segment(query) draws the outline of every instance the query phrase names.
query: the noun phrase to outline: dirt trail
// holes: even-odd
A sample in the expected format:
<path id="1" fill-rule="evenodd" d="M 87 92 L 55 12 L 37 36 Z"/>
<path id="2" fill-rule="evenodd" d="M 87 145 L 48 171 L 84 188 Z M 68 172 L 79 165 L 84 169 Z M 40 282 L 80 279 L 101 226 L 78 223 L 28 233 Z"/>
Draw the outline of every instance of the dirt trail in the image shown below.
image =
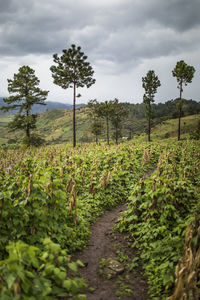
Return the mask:
<path id="1" fill-rule="evenodd" d="M 147 283 L 145 279 L 142 275 L 143 271 L 140 265 L 134 267 L 134 272 L 128 271 L 127 267 L 131 260 L 138 257 L 136 250 L 131 249 L 128 245 L 128 241 L 124 239 L 125 236 L 117 231 L 113 232 L 113 229 L 115 222 L 119 217 L 121 212 L 127 208 L 125 204 L 105 213 L 91 228 L 91 237 L 88 245 L 85 251 L 78 253 L 73 256 L 73 260 L 80 259 L 86 266 L 80 269 L 80 274 L 86 281 L 90 289 L 86 292 L 87 300 L 124 300 L 128 299 L 137 300 L 148 300 L 147 291 Z M 114 276 L 110 279 L 108 279 L 108 275 L 103 274 L 99 275 L 99 270 L 105 270 L 104 267 L 100 267 L 100 262 L 108 258 L 114 259 L 122 262 L 124 269 L 123 273 Z"/>

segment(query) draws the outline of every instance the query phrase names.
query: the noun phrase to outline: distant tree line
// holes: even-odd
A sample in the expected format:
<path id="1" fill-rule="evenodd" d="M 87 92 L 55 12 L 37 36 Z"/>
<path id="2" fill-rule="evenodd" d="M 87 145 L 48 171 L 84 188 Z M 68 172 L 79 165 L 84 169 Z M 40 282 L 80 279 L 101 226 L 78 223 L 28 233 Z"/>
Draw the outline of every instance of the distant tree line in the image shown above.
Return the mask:
<path id="1" fill-rule="evenodd" d="M 146 114 L 145 107 L 145 103 L 137 103 L 137 104 L 125 102 L 126 103 L 120 103 L 123 108 L 127 111 L 126 117 L 122 119 L 121 126 L 121 132 L 119 138 L 123 137 L 125 139 L 131 139 L 135 136 L 144 132 L 148 134 L 148 124 L 145 125 Z M 153 103 L 152 106 L 153 117 L 151 121 L 152 127 L 158 124 L 160 124 L 169 119 L 178 119 L 178 113 L 177 106 L 180 99 L 172 99 L 163 103 Z M 88 104 L 89 115 L 91 123 L 90 128 L 91 132 L 95 138 L 97 143 L 100 138 L 104 138 L 108 142 L 111 138 L 115 140 L 114 135 L 114 127 L 111 121 L 109 121 L 109 136 L 107 135 L 107 131 L 106 120 L 102 118 L 94 117 L 91 110 L 90 102 L 93 102 L 95 100 L 91 100 Z M 182 117 L 196 114 L 200 114 L 200 103 L 196 101 L 183 99 L 184 103 L 182 113 Z M 91 139 L 87 138 L 87 139 L 83 138 L 83 141 L 88 141 Z M 99 102 L 103 104 L 105 102 Z"/>
<path id="2" fill-rule="evenodd" d="M 144 78 L 142 76 L 142 86 L 145 91 L 143 98 L 143 104 L 130 105 L 121 103 L 116 99 L 98 103 L 97 99 L 89 101 L 88 106 L 90 110 L 90 114 L 92 121 L 91 126 L 91 130 L 94 135 L 97 143 L 99 137 L 102 133 L 103 128 L 106 127 L 106 135 L 107 143 L 110 144 L 110 124 L 113 129 L 113 137 L 117 145 L 119 140 L 122 135 L 122 127 L 125 119 L 130 121 L 126 122 L 126 127 L 130 132 L 130 137 L 134 130 L 134 124 L 129 116 L 129 109 L 132 115 L 136 114 L 142 118 L 145 116 L 147 119 L 147 127 L 148 141 L 151 141 L 151 133 L 152 121 L 156 112 L 157 118 L 162 118 L 166 113 L 166 109 L 173 114 L 172 117 L 178 117 L 178 140 L 180 140 L 181 132 L 181 119 L 184 109 L 184 100 L 182 97 L 183 87 L 192 82 L 195 71 L 194 67 L 188 65 L 182 60 L 176 64 L 172 74 L 177 80 L 179 92 L 179 98 L 175 101 L 169 101 L 163 105 L 162 104 L 154 105 L 154 99 L 157 89 L 162 84 L 153 70 L 149 70 Z M 30 131 L 36 127 L 36 121 L 37 115 L 31 112 L 33 105 L 44 105 L 49 91 L 44 91 L 39 88 L 39 80 L 35 75 L 35 71 L 28 66 L 22 66 L 12 80 L 8 78 L 8 91 L 12 96 L 2 100 L 8 105 L 0 107 L 5 112 L 18 108 L 18 111 L 14 118 L 8 125 L 11 131 L 20 129 L 25 131 L 25 141 L 27 145 L 38 144 L 42 141 L 39 136 L 34 137 Z M 50 67 L 53 79 L 55 84 L 60 86 L 64 89 L 73 88 L 73 146 L 76 147 L 76 98 L 82 96 L 77 93 L 77 88 L 85 87 L 90 88 L 95 82 L 93 76 L 94 72 L 90 64 L 87 60 L 87 56 L 81 51 L 81 47 L 72 44 L 70 48 L 62 50 L 62 55 L 54 54 L 53 59 L 55 64 Z M 195 102 L 191 100 L 189 113 L 197 112 Z M 176 104 L 176 111 L 173 109 Z"/>
<path id="3" fill-rule="evenodd" d="M 177 103 L 178 105 L 179 98 L 175 98 L 177 99 L 172 99 L 167 101 L 164 103 L 153 103 L 152 105 L 152 109 L 154 113 L 154 115 L 158 120 L 159 122 L 166 119 L 166 118 L 173 119 L 178 118 Z M 187 100 L 183 98 L 183 103 L 182 117 L 190 115 L 192 115 L 200 113 L 200 103 L 196 101 L 191 99 Z M 138 119 L 142 119 L 146 117 L 145 108 L 145 104 L 143 103 L 139 103 L 135 104 L 131 103 L 124 103 L 124 104 L 128 110 L 129 110 L 131 119 L 133 119 L 135 115 Z"/>

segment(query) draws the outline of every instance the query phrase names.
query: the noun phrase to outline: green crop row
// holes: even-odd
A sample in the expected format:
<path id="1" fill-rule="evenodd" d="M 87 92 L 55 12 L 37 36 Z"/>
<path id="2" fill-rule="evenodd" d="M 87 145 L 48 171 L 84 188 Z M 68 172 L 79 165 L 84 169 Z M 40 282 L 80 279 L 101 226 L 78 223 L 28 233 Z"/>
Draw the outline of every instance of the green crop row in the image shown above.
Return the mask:
<path id="1" fill-rule="evenodd" d="M 83 248 L 88 242 L 90 224 L 96 220 L 104 211 L 124 202 L 128 198 L 130 190 L 143 174 L 155 165 L 162 150 L 161 146 L 126 144 L 115 147 L 97 146 L 91 145 L 73 150 L 68 147 L 48 147 L 37 149 L 1 151 L 0 156 L 0 276 L 0 291 L 1 299 L 57 299 L 68 296 L 72 299 L 85 286 L 82 280 L 76 277 L 77 264 L 70 262 L 69 255 L 75 251 Z M 80 294 L 75 299 L 84 299 L 84 295 Z"/>
<path id="2" fill-rule="evenodd" d="M 164 299 L 171 294 L 174 288 L 175 278 L 175 268 L 184 251 L 184 245 L 186 230 L 188 226 L 198 217 L 199 221 L 200 197 L 200 143 L 186 142 L 176 143 L 169 148 L 163 151 L 158 161 L 157 169 L 149 178 L 143 179 L 136 183 L 130 194 L 128 202 L 128 209 L 119 220 L 118 225 L 119 230 L 127 232 L 132 241 L 132 247 L 137 247 L 140 251 L 145 273 L 148 279 L 149 288 L 149 292 L 151 299 Z M 200 275 L 198 268 L 197 281 Z M 196 235 L 193 239 L 200 240 Z M 177 297 L 171 299 L 180 299 L 180 296 Z"/>

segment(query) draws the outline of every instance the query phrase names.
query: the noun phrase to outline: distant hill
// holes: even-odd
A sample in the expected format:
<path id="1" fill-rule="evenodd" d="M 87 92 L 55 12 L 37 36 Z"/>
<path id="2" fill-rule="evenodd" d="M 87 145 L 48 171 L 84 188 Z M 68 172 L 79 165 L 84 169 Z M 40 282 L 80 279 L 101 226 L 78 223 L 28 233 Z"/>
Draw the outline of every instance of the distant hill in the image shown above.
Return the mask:
<path id="1" fill-rule="evenodd" d="M 51 101 L 45 101 L 46 105 L 37 105 L 39 104 L 34 105 L 32 109 L 32 113 L 43 113 L 50 110 L 57 109 L 71 109 L 73 106 L 71 104 L 67 104 L 59 102 Z M 3 106 L 5 106 L 5 104 L 3 100 L 4 97 L 0 97 L 0 109 Z M 17 110 L 13 110 L 9 112 L 9 114 L 13 114 L 17 113 Z M 85 105 L 83 104 L 77 104 L 77 107 L 81 107 Z M 0 110 L 0 114 L 3 114 L 2 110 L 1 112 Z"/>
<path id="2" fill-rule="evenodd" d="M 43 107 L 47 110 L 43 113 L 40 113 L 37 120 L 37 127 L 35 132 L 43 136 L 48 144 L 56 144 L 70 142 L 72 141 L 72 121 L 73 115 L 72 110 L 66 108 L 66 107 L 71 108 L 72 106 L 56 102 L 48 102 L 50 106 Z M 166 101 L 166 103 L 153 104 L 154 112 L 154 118 L 152 122 L 152 135 L 157 138 L 175 137 L 177 133 L 177 107 L 178 99 Z M 123 124 L 122 138 L 132 138 L 137 136 L 143 134 L 144 139 L 146 138 L 147 122 L 145 114 L 145 106 L 143 103 L 139 104 L 124 103 L 124 106 L 128 109 L 129 114 Z M 77 142 L 89 142 L 94 141 L 94 137 L 91 132 L 91 123 L 92 121 L 89 115 L 89 106 L 85 105 L 84 106 L 77 108 L 76 118 L 77 138 Z M 200 102 L 192 100 L 185 100 L 183 110 L 182 129 L 182 133 L 187 134 L 193 130 L 194 130 L 200 117 Z M 0 144 L 13 144 L 20 141 L 24 133 L 23 131 L 9 132 L 7 127 L 5 125 L 12 120 L 13 115 L 9 114 L 0 115 Z M 106 135 L 105 126 L 100 139 L 105 141 Z M 113 129 L 110 123 L 111 132 L 109 137 L 113 137 Z M 58 104 L 59 109 L 51 109 L 53 106 Z M 65 109 L 60 109 L 60 105 L 64 105 Z M 157 127 L 156 131 L 153 130 Z"/>

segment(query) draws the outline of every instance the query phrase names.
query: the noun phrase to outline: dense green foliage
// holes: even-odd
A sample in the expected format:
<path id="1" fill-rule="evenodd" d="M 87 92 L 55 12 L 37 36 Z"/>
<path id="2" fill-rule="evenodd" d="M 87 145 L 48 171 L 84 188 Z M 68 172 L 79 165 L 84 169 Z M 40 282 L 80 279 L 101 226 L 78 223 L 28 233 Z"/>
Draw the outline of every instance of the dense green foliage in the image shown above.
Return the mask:
<path id="1" fill-rule="evenodd" d="M 15 243 L 10 243 L 6 248 L 9 254 L 8 258 L 0 261 L 0 292 L 1 290 L 0 299 L 39 299 L 44 300 L 59 299 L 64 297 L 68 299 L 81 300 L 86 299 L 84 295 L 82 294 L 77 295 L 80 289 L 86 287 L 83 279 L 77 277 L 71 278 L 68 277 L 68 272 L 72 272 L 76 274 L 78 265 L 83 266 L 83 265 L 80 261 L 74 262 L 70 262 L 69 257 L 66 250 L 62 250 L 59 244 L 53 243 L 50 239 L 46 238 L 43 242 L 42 248 L 35 247 L 19 241 Z"/>
<path id="2" fill-rule="evenodd" d="M 200 208 L 199 194 L 200 190 L 200 151 L 198 142 L 185 141 L 178 144 L 170 142 L 144 144 L 126 143 L 113 147 L 89 145 L 72 150 L 69 146 L 57 147 L 43 147 L 39 149 L 35 149 L 0 151 L 0 274 L 0 299 L 27 299 L 27 295 L 35 299 L 58 299 L 64 297 L 71 297 L 71 299 L 85 299 L 83 295 L 85 284 L 76 273 L 79 261 L 73 264 L 70 260 L 70 254 L 77 250 L 81 250 L 88 243 L 90 224 L 96 220 L 105 210 L 110 209 L 128 199 L 128 208 L 119 221 L 118 226 L 121 231 L 126 231 L 131 239 L 133 247 L 139 247 L 146 275 L 149 282 L 149 293 L 153 299 L 162 299 L 171 294 L 174 286 L 175 267 L 183 252 L 184 238 L 187 226 L 191 223 L 195 214 Z M 144 175 L 148 170 L 157 168 L 150 177 Z"/>
<path id="3" fill-rule="evenodd" d="M 126 231 L 133 240 L 132 246 L 140 248 L 141 256 L 149 283 L 149 290 L 150 294 L 153 299 L 164 299 L 171 293 L 174 283 L 175 267 L 183 252 L 184 238 L 187 226 L 193 219 L 196 213 L 198 213 L 200 208 L 200 200 L 199 196 L 200 188 L 200 147 L 197 143 L 186 142 L 179 144 L 172 144 L 168 149 L 164 148 L 162 153 L 159 159 L 156 171 L 149 177 L 141 179 L 134 187 L 129 197 L 129 205 L 128 209 L 121 218 L 118 226 L 121 231 Z"/>
<path id="4" fill-rule="evenodd" d="M 64 265 L 70 268 L 71 264 L 58 264 L 56 257 L 62 255 L 64 248 L 68 254 L 84 247 L 88 241 L 90 224 L 107 209 L 109 209 L 126 200 L 129 194 L 130 189 L 149 167 L 157 161 L 158 155 L 152 146 L 151 152 L 148 145 L 137 146 L 124 144 L 117 147 L 103 147 L 91 145 L 86 147 L 77 148 L 74 152 L 68 147 L 53 147 L 12 151 L 0 151 L 0 159 L 0 241 L 1 271 L 0 280 L 0 295 L 6 299 L 11 299 L 14 294 L 22 296 L 26 299 L 27 292 L 35 299 L 36 295 L 42 299 L 53 299 L 55 291 L 52 287 L 56 285 L 58 289 L 57 299 L 61 293 L 66 293 L 65 286 L 69 293 L 77 293 L 83 286 L 83 282 L 66 284 L 66 279 L 73 282 L 79 280 L 68 274 L 62 273 Z M 149 151 L 151 154 L 143 167 L 143 154 Z M 46 263 L 51 265 L 50 273 L 46 272 Z M 49 241 L 49 250 L 47 250 L 45 241 Z M 24 257 L 24 262 L 20 264 L 20 257 Z M 30 287 L 30 278 L 35 282 Z M 35 259 L 38 260 L 39 268 L 35 263 Z M 55 248 L 51 256 L 51 247 Z M 44 259 L 45 267 L 40 263 Z M 13 270 L 9 278 L 9 270 Z M 77 286 L 74 292 L 73 284 Z M 44 296 L 40 291 L 44 289 Z M 6 248 L 9 253 L 7 257 Z M 36 286 L 40 286 L 39 291 Z"/>

